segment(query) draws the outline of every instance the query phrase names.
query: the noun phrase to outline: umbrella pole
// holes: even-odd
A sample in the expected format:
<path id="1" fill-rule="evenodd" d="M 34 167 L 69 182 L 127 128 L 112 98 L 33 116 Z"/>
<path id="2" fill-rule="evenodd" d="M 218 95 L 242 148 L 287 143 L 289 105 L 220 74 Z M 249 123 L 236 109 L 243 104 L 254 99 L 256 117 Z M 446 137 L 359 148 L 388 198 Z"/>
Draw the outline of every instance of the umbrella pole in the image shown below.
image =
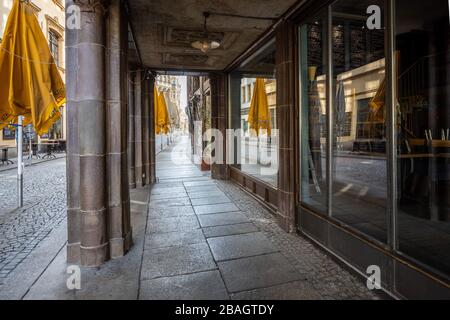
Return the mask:
<path id="1" fill-rule="evenodd" d="M 260 164 L 260 140 L 259 133 L 258 131 L 257 140 L 257 164 Z"/>
<path id="2" fill-rule="evenodd" d="M 32 163 L 32 155 L 33 157 L 32 148 L 32 137 L 31 126 L 29 126 L 29 150 L 30 164 L 29 164 L 31 167 Z"/>
<path id="3" fill-rule="evenodd" d="M 17 178 L 18 182 L 18 205 L 20 208 L 23 207 L 23 126 L 22 128 L 23 121 L 23 117 L 19 115 L 18 119 L 17 134 L 17 147 L 18 165 L 17 163 L 18 174 Z"/>

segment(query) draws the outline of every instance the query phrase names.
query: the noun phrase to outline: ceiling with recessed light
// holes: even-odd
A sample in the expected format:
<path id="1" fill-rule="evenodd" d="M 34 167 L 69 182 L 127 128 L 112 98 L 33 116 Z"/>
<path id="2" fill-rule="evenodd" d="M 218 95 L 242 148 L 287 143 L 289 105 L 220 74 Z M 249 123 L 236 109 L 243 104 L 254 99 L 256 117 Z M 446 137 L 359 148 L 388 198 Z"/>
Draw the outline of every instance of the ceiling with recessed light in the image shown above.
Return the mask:
<path id="1" fill-rule="evenodd" d="M 278 18 L 297 2 L 296 0 L 180 0 L 173 1 L 162 0 L 129 0 L 130 21 L 134 34 L 134 38 L 142 60 L 142 64 L 148 67 L 156 69 L 193 70 L 222 70 L 243 52 L 275 22 L 269 18 Z M 211 16 L 207 19 L 208 41 L 216 41 L 220 43 L 220 47 L 205 53 L 191 46 L 192 42 L 205 39 L 203 26 L 204 22 L 203 12 L 210 12 Z M 252 19 L 233 16 L 233 15 L 266 18 L 270 19 Z M 231 16 L 216 15 L 218 14 L 227 14 Z"/>

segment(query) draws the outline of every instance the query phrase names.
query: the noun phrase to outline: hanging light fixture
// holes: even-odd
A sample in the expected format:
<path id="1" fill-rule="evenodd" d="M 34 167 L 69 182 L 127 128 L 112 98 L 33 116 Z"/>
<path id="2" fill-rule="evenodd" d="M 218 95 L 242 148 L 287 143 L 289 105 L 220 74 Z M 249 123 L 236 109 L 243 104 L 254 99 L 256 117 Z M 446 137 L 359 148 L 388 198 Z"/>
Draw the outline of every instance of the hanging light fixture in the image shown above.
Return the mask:
<path id="1" fill-rule="evenodd" d="M 206 53 L 210 50 L 212 50 L 216 49 L 220 46 L 219 42 L 213 40 L 209 40 L 207 28 L 207 18 L 211 15 L 207 12 L 203 12 L 204 20 L 204 27 L 202 35 L 201 33 L 202 38 L 205 38 L 202 40 L 197 40 L 192 42 L 191 45 L 192 47 L 200 50 L 204 53 Z"/>

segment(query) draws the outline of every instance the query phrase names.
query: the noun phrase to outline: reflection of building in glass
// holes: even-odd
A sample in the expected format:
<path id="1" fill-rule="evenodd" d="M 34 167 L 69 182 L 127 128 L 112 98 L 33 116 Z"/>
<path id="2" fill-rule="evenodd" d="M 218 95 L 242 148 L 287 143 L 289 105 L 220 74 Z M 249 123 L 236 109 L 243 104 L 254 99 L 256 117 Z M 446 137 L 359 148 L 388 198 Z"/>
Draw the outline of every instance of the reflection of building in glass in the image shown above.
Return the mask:
<path id="1" fill-rule="evenodd" d="M 211 128 L 211 91 L 209 78 L 204 76 L 191 76 L 187 78 L 187 84 L 188 106 L 186 109 L 189 122 L 189 130 L 191 137 L 191 145 L 194 158 L 195 157 L 201 157 L 201 159 L 195 159 L 201 164 L 200 166 L 202 170 L 210 170 L 209 160 L 210 154 L 206 148 L 211 143 L 211 136 L 209 132 Z M 202 132 L 197 132 L 197 136 L 200 137 L 204 136 L 204 139 L 198 139 L 194 141 L 194 122 L 201 122 L 201 128 L 197 129 Z M 204 151 L 202 156 L 198 155 L 199 150 Z"/>
<path id="2" fill-rule="evenodd" d="M 366 64 L 351 70 L 343 72 L 337 75 L 337 83 L 336 87 L 341 83 L 344 89 L 345 109 L 344 115 L 340 124 L 337 120 L 337 111 L 335 123 L 337 129 L 341 124 L 338 140 L 344 150 L 352 152 L 374 152 L 385 153 L 385 126 L 384 121 L 370 121 L 370 102 L 375 96 L 385 76 L 384 67 L 385 63 L 384 59 L 382 59 L 371 63 Z M 326 117 L 326 93 L 325 89 L 326 75 L 317 76 L 317 83 L 321 109 L 321 121 L 324 121 Z M 322 142 L 325 143 L 325 130 L 322 134 Z M 338 105 L 338 100 L 334 102 Z"/>
<path id="3" fill-rule="evenodd" d="M 178 77 L 174 76 L 163 75 L 159 75 L 156 79 L 156 85 L 159 92 L 163 92 L 166 102 L 170 118 L 171 130 L 178 129 L 180 125 L 180 112 L 179 110 L 180 106 L 180 102 L 181 86 Z"/>

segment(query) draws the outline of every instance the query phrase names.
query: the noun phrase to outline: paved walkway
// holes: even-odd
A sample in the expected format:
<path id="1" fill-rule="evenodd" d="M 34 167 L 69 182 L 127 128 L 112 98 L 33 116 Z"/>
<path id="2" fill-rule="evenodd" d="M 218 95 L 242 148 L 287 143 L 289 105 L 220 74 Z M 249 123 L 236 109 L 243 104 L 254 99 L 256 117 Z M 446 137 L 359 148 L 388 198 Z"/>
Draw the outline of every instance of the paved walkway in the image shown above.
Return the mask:
<path id="1" fill-rule="evenodd" d="M 380 298 L 367 289 L 362 281 L 346 271 L 308 241 L 294 234 L 287 234 L 277 226 L 272 215 L 254 199 L 246 194 L 231 182 L 213 180 L 190 162 L 186 156 L 187 140 L 185 137 L 180 143 L 165 150 L 157 158 L 158 183 L 152 188 L 146 229 L 140 281 L 139 299 L 367 299 Z"/>
<path id="2" fill-rule="evenodd" d="M 37 176 L 36 189 L 44 189 L 47 195 L 30 210 L 9 215 L 12 220 L 16 217 L 30 217 L 24 223 L 0 225 L 8 236 L 21 226 L 35 230 L 45 230 L 46 236 L 41 239 L 29 241 L 18 232 L 16 244 L 25 239 L 24 245 L 32 246 L 14 260 L 14 266 L 0 282 L 0 299 L 243 299 L 379 299 L 378 294 L 367 290 L 363 281 L 347 271 L 307 240 L 294 234 L 288 234 L 278 227 L 272 215 L 262 205 L 230 181 L 213 181 L 206 172 L 201 172 L 186 156 L 188 140 L 183 137 L 179 143 L 164 150 L 157 156 L 157 173 L 160 181 L 151 188 L 140 188 L 131 190 L 131 217 L 134 245 L 125 257 L 112 260 L 97 268 L 81 268 L 81 290 L 69 290 L 66 284 L 68 278 L 66 256 L 67 228 L 65 219 L 64 170 L 64 160 L 59 160 L 41 164 L 34 168 L 52 167 L 45 170 L 47 178 Z M 39 183 L 47 183 L 53 173 L 61 178 L 46 190 Z M 32 217 L 50 216 L 46 223 L 34 223 Z M 9 237 L 0 238 L 3 247 L 12 243 Z"/>

